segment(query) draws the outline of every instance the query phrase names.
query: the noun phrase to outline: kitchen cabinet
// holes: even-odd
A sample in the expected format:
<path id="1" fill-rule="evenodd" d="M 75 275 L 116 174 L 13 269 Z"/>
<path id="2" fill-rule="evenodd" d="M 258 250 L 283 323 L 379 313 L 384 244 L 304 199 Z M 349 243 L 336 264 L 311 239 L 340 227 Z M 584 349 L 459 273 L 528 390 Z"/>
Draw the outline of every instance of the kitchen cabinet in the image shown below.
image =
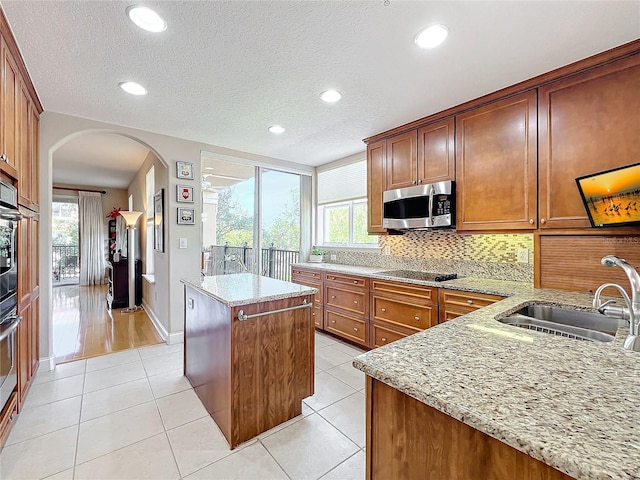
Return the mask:
<path id="1" fill-rule="evenodd" d="M 320 330 L 324 329 L 323 284 L 323 274 L 317 271 L 296 267 L 292 267 L 292 282 L 318 289 L 318 293 L 314 297 L 312 315 L 316 329 Z"/>
<path id="2" fill-rule="evenodd" d="M 545 229 L 591 227 L 575 181 L 576 177 L 619 167 L 640 161 L 640 143 L 638 139 L 640 128 L 640 53 L 591 70 L 539 87 L 539 191 L 540 227 Z"/>
<path id="3" fill-rule="evenodd" d="M 40 164 L 39 145 L 39 113 L 33 102 L 30 102 L 29 107 L 28 138 L 28 146 L 30 166 L 29 170 L 31 175 L 30 181 L 31 183 L 30 195 L 31 209 L 37 212 L 39 211 Z"/>
<path id="4" fill-rule="evenodd" d="M 417 129 L 409 132 L 396 135 L 387 139 L 386 152 L 387 156 L 386 161 L 386 189 L 390 190 L 415 185 L 417 184 Z"/>
<path id="5" fill-rule="evenodd" d="M 456 171 L 457 193 L 457 230 L 529 230 L 537 227 L 537 120 L 536 91 L 532 90 L 469 111 L 456 116 Z"/>
<path id="6" fill-rule="evenodd" d="M 3 170 L 9 175 L 16 178 L 19 158 L 20 138 L 20 108 L 21 84 L 20 74 L 15 60 L 12 55 L 4 36 L 1 41 L 0 52 L 0 77 L 2 81 L 0 88 L 0 153 L 3 163 Z"/>
<path id="7" fill-rule="evenodd" d="M 394 479 L 417 480 L 427 478 L 457 480 L 482 479 L 505 480 L 521 479 L 570 480 L 571 477 L 490 436 L 463 423 L 407 395 L 380 381 L 367 377 L 366 384 L 366 480 Z"/>
<path id="8" fill-rule="evenodd" d="M 440 289 L 439 294 L 439 323 L 443 323 L 454 318 L 461 316 L 499 301 L 505 298 L 501 296 L 444 289 Z"/>
<path id="9" fill-rule="evenodd" d="M 325 274 L 324 295 L 325 317 L 325 330 L 364 346 L 368 346 L 369 342 L 369 278 L 352 275 L 333 273 Z"/>
<path id="10" fill-rule="evenodd" d="M 418 129 L 417 179 L 417 184 L 425 184 L 438 182 L 448 180 L 455 180 L 455 137 L 454 118 L 452 117 L 447 119 L 424 126 Z"/>
<path id="11" fill-rule="evenodd" d="M 386 188 L 386 175 L 385 171 L 386 155 L 386 140 L 382 140 L 367 145 L 367 172 L 368 176 L 367 181 L 368 217 L 368 232 L 370 235 L 383 234 L 387 232 L 383 225 L 383 193 Z"/>
<path id="12" fill-rule="evenodd" d="M 2 411 L 0 411 L 0 448 L 1 450 L 9 434 L 11 428 L 16 419 L 17 409 L 17 394 L 14 390 L 14 392 L 10 397 L 7 403 Z"/>
<path id="13" fill-rule="evenodd" d="M 232 448 L 302 413 L 302 399 L 314 393 L 314 358 L 315 338 L 310 309 L 302 306 L 312 301 L 312 296 L 302 290 L 298 296 L 271 300 L 262 300 L 259 287 L 252 291 L 251 285 L 262 284 L 272 297 L 278 295 L 280 285 L 287 296 L 293 291 L 289 283 L 248 274 L 220 276 L 210 290 L 204 285 L 186 284 L 185 289 L 184 349 L 185 355 L 184 372 L 205 407 L 219 427 Z M 237 299 L 238 282 L 248 286 L 248 303 L 225 300 L 227 293 Z"/>
<path id="14" fill-rule="evenodd" d="M 371 346 L 375 348 L 392 342 L 398 339 L 438 324 L 438 303 L 437 288 L 413 284 L 372 279 L 371 284 Z"/>

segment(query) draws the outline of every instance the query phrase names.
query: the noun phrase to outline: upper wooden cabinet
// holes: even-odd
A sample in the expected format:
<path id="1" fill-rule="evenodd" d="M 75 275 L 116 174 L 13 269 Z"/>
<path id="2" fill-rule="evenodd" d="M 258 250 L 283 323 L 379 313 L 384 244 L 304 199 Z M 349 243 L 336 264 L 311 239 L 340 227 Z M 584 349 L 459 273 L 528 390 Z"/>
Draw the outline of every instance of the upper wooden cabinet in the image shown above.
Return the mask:
<path id="1" fill-rule="evenodd" d="M 462 230 L 495 230 L 532 229 L 536 227 L 537 167 L 537 124 L 536 91 L 530 91 L 492 103 L 456 116 L 456 147 L 457 229 Z"/>
<path id="2" fill-rule="evenodd" d="M 400 134 L 387 139 L 386 180 L 386 189 L 392 189 L 401 188 L 417 184 L 417 131 L 413 130 L 409 132 Z"/>
<path id="3" fill-rule="evenodd" d="M 20 145 L 20 98 L 22 93 L 20 75 L 17 65 L 4 39 L 2 39 L 0 50 L 0 79 L 1 83 L 0 92 L 0 148 L 1 162 L 4 163 L 3 168 L 7 173 L 15 178 L 17 174 L 17 168 Z"/>
<path id="4" fill-rule="evenodd" d="M 371 235 L 386 233 L 386 229 L 383 226 L 383 193 L 385 189 L 385 171 L 386 149 L 386 141 L 382 140 L 377 142 L 372 143 L 367 146 L 367 175 L 368 221 L 368 233 Z"/>
<path id="5" fill-rule="evenodd" d="M 39 114 L 34 104 L 31 101 L 29 109 L 28 136 L 28 148 L 31 165 L 30 170 L 31 177 L 30 179 L 31 185 L 30 199 L 33 210 L 39 211 L 39 197 L 40 175 L 39 133 Z"/>
<path id="6" fill-rule="evenodd" d="M 418 129 L 417 184 L 423 184 L 455 179 L 455 140 L 454 117 L 441 121 L 427 125 Z"/>
<path id="7" fill-rule="evenodd" d="M 539 87 L 539 190 L 540 228 L 573 228 L 590 226 L 575 180 L 577 177 L 634 163 L 640 160 L 640 59 L 639 54 Z"/>

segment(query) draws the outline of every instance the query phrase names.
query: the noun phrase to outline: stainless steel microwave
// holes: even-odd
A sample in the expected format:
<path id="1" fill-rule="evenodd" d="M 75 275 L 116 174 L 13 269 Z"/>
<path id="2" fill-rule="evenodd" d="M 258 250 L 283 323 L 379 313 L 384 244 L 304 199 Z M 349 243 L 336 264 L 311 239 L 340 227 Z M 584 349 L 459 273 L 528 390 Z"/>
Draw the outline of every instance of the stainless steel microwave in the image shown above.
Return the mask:
<path id="1" fill-rule="evenodd" d="M 383 228 L 398 230 L 442 228 L 455 228 L 455 181 L 443 181 L 438 183 L 427 184 L 385 191 L 383 195 Z"/>

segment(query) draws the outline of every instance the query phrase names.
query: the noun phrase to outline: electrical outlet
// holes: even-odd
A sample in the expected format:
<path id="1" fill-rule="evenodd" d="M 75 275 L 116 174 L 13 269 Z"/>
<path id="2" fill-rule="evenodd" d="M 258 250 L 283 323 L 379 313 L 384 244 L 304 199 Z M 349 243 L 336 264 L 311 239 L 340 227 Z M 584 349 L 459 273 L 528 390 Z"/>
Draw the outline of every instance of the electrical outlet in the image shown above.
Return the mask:
<path id="1" fill-rule="evenodd" d="M 388 245 L 384 247 L 383 252 L 384 255 L 389 256 L 390 254 L 390 245 L 389 247 Z"/>
<path id="2" fill-rule="evenodd" d="M 333 254 L 330 255 L 330 260 L 332 261 L 336 261 L 337 257 L 337 255 Z"/>
<path id="3" fill-rule="evenodd" d="M 529 263 L 529 250 L 526 248 L 518 248 L 517 253 L 517 262 L 520 263 Z"/>

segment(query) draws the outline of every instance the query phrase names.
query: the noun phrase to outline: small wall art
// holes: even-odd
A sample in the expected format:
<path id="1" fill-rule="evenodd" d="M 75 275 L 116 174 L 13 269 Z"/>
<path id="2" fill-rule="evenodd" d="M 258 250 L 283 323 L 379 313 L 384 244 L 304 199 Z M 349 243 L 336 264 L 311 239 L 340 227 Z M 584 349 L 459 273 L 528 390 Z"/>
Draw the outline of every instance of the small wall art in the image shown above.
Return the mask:
<path id="1" fill-rule="evenodd" d="M 154 196 L 154 249 L 155 251 L 164 252 L 164 226 L 163 211 L 164 189 L 160 189 Z"/>
<path id="2" fill-rule="evenodd" d="M 194 180 L 194 167 L 193 163 L 177 161 L 176 164 L 176 175 L 178 179 L 183 179 Z"/>
<path id="3" fill-rule="evenodd" d="M 176 190 L 176 201 L 184 203 L 194 203 L 194 190 L 193 186 L 177 185 Z"/>
<path id="4" fill-rule="evenodd" d="M 178 207 L 177 212 L 177 223 L 184 225 L 195 225 L 195 208 L 188 208 Z"/>

